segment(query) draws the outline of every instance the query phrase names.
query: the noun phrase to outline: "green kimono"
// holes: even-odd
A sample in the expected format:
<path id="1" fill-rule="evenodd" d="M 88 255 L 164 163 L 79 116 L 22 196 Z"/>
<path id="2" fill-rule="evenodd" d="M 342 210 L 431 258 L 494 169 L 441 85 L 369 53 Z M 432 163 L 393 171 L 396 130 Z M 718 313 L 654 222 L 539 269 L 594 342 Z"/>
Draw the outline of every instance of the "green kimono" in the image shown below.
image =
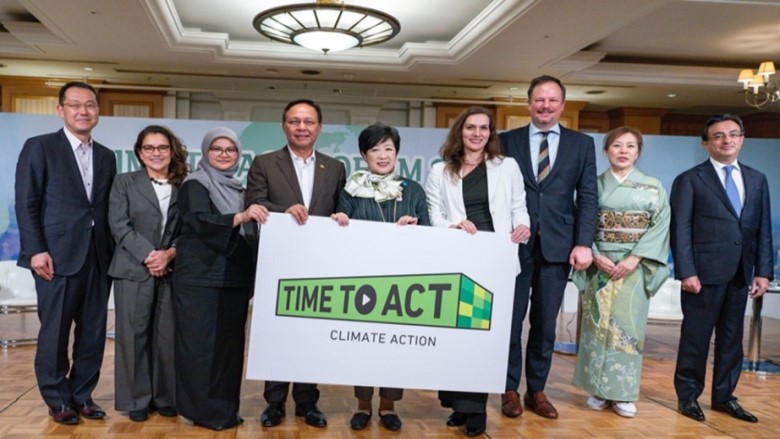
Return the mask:
<path id="1" fill-rule="evenodd" d="M 597 231 L 593 246 L 593 254 L 607 257 L 616 264 L 632 254 L 642 259 L 636 269 L 620 280 L 612 281 L 606 273 L 598 271 L 594 263 L 585 271 L 575 273 L 573 281 L 582 292 L 581 331 L 573 383 L 590 394 L 611 401 L 637 401 L 639 396 L 642 359 L 650 299 L 669 276 L 668 268 L 670 209 L 665 191 L 660 181 L 635 169 L 620 183 L 609 169 L 598 177 L 600 211 Z"/>

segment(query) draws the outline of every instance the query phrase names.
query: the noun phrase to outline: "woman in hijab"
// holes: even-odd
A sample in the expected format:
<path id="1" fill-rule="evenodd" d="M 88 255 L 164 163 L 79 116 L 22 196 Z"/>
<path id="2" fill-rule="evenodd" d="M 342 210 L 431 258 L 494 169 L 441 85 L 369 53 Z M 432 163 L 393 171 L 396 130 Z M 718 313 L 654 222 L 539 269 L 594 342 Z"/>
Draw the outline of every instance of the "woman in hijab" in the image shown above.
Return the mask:
<path id="1" fill-rule="evenodd" d="M 174 273 L 175 351 L 177 408 L 180 414 L 197 425 L 219 431 L 237 425 L 244 421 L 238 416 L 248 302 L 253 290 L 256 260 L 257 223 L 265 223 L 269 213 L 265 207 L 255 204 L 245 207 L 243 201 L 245 189 L 236 177 L 242 150 L 240 141 L 231 129 L 219 127 L 206 132 L 201 146 L 202 156 L 195 171 L 187 177 L 178 192 L 178 202 L 182 225 L 177 247 L 177 264 Z"/>

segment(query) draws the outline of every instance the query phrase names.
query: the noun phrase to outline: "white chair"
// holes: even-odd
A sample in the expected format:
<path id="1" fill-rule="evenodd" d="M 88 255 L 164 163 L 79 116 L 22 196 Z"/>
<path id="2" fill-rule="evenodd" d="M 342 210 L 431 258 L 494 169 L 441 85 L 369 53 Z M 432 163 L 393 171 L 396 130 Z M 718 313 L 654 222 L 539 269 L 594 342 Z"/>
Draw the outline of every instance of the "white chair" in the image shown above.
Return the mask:
<path id="1" fill-rule="evenodd" d="M 33 313 L 37 312 L 37 299 L 35 285 L 30 270 L 16 266 L 16 262 L 7 260 L 5 261 L 0 261 L 0 315 L 18 314 L 22 314 L 22 325 L 24 326 L 26 313 Z M 34 344 L 37 342 L 37 337 L 31 338 L 7 338 L 4 336 L 0 336 L 0 348 L 5 349 L 11 347 Z"/>
<path id="2" fill-rule="evenodd" d="M 649 319 L 657 320 L 676 321 L 681 321 L 683 317 L 681 307 L 681 281 L 670 278 L 668 278 L 656 294 L 650 301 L 649 312 Z"/>

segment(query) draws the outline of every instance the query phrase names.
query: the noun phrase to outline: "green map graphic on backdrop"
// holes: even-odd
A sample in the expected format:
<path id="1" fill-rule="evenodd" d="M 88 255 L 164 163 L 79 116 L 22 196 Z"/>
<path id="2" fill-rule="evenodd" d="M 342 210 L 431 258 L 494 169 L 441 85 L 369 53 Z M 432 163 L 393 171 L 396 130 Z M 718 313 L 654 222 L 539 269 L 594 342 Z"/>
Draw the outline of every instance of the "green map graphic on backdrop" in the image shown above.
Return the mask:
<path id="1" fill-rule="evenodd" d="M 276 316 L 355 321 L 391 324 L 483 330 L 490 330 L 493 294 L 462 273 L 438 274 L 296 279 L 280 279 L 278 284 L 276 310 Z"/>

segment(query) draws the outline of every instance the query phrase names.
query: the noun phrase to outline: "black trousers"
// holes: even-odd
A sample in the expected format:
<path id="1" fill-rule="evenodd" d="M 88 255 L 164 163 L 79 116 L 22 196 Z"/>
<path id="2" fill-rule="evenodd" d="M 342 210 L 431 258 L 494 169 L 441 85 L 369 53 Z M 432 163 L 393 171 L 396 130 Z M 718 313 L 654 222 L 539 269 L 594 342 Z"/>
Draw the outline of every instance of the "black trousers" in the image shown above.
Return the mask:
<path id="1" fill-rule="evenodd" d="M 488 397 L 488 393 L 459 392 L 451 391 L 439 391 L 438 395 L 440 402 L 443 407 L 452 408 L 454 411 L 467 414 L 475 414 L 486 413 L 486 408 Z"/>
<path id="2" fill-rule="evenodd" d="M 316 384 L 308 383 L 292 383 L 293 391 L 293 398 L 296 405 L 307 404 L 311 403 L 316 404 L 319 399 L 319 391 Z M 285 404 L 289 392 L 290 382 L 266 381 L 264 389 L 264 397 L 267 403 L 278 403 Z"/>
<path id="3" fill-rule="evenodd" d="M 93 237 L 90 250 L 80 271 L 70 276 L 61 276 L 55 275 L 51 281 L 47 281 L 33 273 L 37 296 L 38 316 L 41 324 L 39 332 L 34 365 L 39 389 L 44 400 L 48 406 L 55 407 L 72 402 L 82 402 L 90 399 L 98 382 L 104 354 L 106 333 L 107 303 L 110 290 L 110 278 L 100 270 L 94 247 Z M 71 364 L 68 353 L 71 329 L 75 325 Z"/>
<path id="4" fill-rule="evenodd" d="M 550 371 L 554 347 L 557 316 L 561 306 L 570 269 L 569 263 L 552 263 L 545 260 L 542 254 L 540 240 L 536 238 L 534 246 L 530 253 L 526 248 L 520 251 L 521 272 L 516 278 L 506 387 L 506 391 L 518 391 L 523 370 L 522 335 L 523 322 L 528 311 L 530 325 L 525 360 L 527 389 L 529 393 L 543 391 Z"/>
<path id="5" fill-rule="evenodd" d="M 713 329 L 715 333 L 714 363 L 711 395 L 713 403 L 725 402 L 733 398 L 733 394 L 741 373 L 743 354 L 744 315 L 747 301 L 748 285 L 740 278 L 724 284 L 714 285 L 702 285 L 701 291 L 697 294 L 682 292 L 681 301 L 683 316 L 674 381 L 676 392 L 679 400 L 695 400 L 702 394 L 705 383 L 706 366 Z"/>

